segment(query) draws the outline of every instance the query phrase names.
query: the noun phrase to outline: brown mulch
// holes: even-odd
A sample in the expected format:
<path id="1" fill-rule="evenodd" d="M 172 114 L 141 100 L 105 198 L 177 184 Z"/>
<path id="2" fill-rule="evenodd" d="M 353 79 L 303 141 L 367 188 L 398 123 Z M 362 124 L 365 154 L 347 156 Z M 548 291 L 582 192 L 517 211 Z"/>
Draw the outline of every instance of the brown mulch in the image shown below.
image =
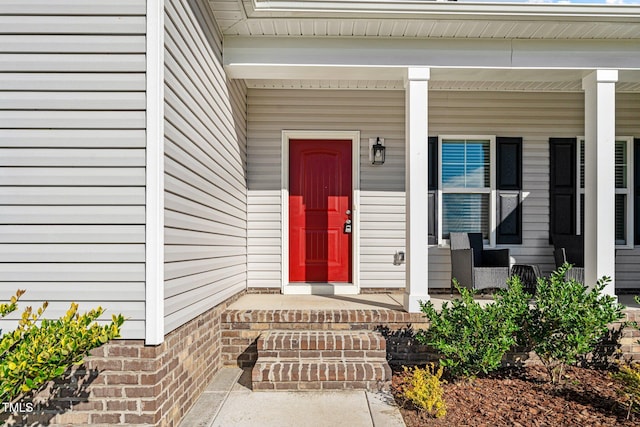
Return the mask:
<path id="1" fill-rule="evenodd" d="M 509 426 L 521 427 L 538 426 L 547 426 L 552 427 L 563 426 L 640 426 L 640 418 L 637 414 L 628 420 L 624 397 L 616 392 L 621 389 L 611 378 L 608 371 L 574 367 L 569 368 L 562 384 L 554 385 L 549 382 L 546 372 L 542 366 L 529 366 L 531 367 L 506 369 L 486 378 L 477 378 L 471 382 L 462 381 L 444 384 L 444 397 L 447 407 L 447 415 L 440 419 L 431 418 L 413 408 L 400 397 L 399 391 L 403 378 L 402 371 L 394 372 L 392 387 L 392 391 L 399 405 L 407 427 L 428 426 L 484 426 L 488 427 Z"/>

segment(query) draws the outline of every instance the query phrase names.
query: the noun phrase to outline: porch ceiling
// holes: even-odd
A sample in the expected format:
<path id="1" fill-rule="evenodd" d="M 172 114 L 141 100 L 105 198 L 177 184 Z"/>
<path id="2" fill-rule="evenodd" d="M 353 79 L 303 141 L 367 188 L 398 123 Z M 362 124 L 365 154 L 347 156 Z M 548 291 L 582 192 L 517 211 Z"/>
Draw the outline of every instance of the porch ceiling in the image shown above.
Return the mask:
<path id="1" fill-rule="evenodd" d="M 372 37 L 425 38 L 478 38 L 521 39 L 640 39 L 640 7 L 631 5 L 555 4 L 524 4 L 476 3 L 406 0 L 402 1 L 380 0 L 282 0 L 278 1 L 256 0 L 207 0 L 223 35 L 256 36 Z"/>

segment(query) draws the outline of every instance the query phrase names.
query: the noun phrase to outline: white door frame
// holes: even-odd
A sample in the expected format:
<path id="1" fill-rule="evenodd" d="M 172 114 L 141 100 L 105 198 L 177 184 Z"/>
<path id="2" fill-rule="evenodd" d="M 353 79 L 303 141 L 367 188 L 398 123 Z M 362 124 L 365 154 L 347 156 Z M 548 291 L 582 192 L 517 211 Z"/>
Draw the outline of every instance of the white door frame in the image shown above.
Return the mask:
<path id="1" fill-rule="evenodd" d="M 281 288 L 283 294 L 359 294 L 360 224 L 359 204 L 360 188 L 360 131 L 306 131 L 284 130 L 282 134 L 281 159 L 281 251 L 282 255 L 281 270 Z M 352 270 L 352 283 L 331 283 L 327 284 L 303 283 L 289 283 L 289 143 L 290 139 L 343 140 L 351 140 L 352 148 Z"/>

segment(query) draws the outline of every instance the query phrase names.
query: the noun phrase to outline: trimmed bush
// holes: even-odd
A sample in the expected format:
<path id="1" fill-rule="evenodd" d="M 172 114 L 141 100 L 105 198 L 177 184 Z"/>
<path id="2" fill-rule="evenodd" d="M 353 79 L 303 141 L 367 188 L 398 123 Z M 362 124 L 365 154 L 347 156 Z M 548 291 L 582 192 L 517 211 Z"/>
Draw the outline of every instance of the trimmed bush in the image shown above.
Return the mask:
<path id="1" fill-rule="evenodd" d="M 627 418 L 628 420 L 632 412 L 640 412 L 640 363 L 635 363 L 621 366 L 619 372 L 613 374 L 613 378 L 622 384 L 623 394 L 628 398 L 628 407 Z"/>
<path id="2" fill-rule="evenodd" d="M 411 402 L 417 407 L 425 411 L 432 417 L 440 418 L 446 416 L 446 405 L 443 396 L 443 390 L 442 385 L 445 381 L 441 379 L 443 372 L 443 367 L 441 366 L 436 370 L 434 364 L 429 364 L 424 368 L 415 367 L 411 369 L 404 367 L 404 371 L 407 378 L 405 384 L 402 389 L 402 395 L 404 399 Z"/>
<path id="3" fill-rule="evenodd" d="M 122 315 L 113 315 L 111 324 L 101 325 L 95 322 L 105 311 L 100 307 L 83 314 L 78 314 L 78 305 L 73 303 L 64 316 L 57 320 L 41 319 L 48 304 L 46 302 L 34 312 L 31 307 L 27 307 L 22 314 L 16 329 L 3 335 L 0 340 L 0 402 L 14 402 L 28 392 L 39 390 L 51 380 L 61 376 L 71 365 L 79 365 L 91 349 L 98 347 L 119 335 L 124 319 Z M 17 302 L 25 291 L 19 289 L 14 297 L 12 296 L 9 303 L 0 305 L 0 317 L 4 317 L 18 309 Z"/>
<path id="4" fill-rule="evenodd" d="M 624 306 L 616 303 L 614 297 L 602 294 L 602 290 L 611 279 L 603 276 L 591 290 L 583 284 L 572 279 L 567 280 L 564 275 L 571 265 L 565 264 L 552 274 L 550 279 L 539 278 L 533 307 L 520 321 L 524 326 L 523 332 L 532 348 L 539 357 L 547 370 L 553 383 L 559 382 L 567 365 L 575 363 L 579 355 L 585 355 L 593 350 L 598 342 L 608 331 L 608 324 L 622 318 Z"/>
<path id="5" fill-rule="evenodd" d="M 454 283 L 462 297 L 443 303 L 442 309 L 438 312 L 430 301 L 421 304 L 421 308 L 430 322 L 430 328 L 418 332 L 417 337 L 419 342 L 429 345 L 441 354 L 441 363 L 453 378 L 463 377 L 471 378 L 481 374 L 486 374 L 498 368 L 504 355 L 516 342 L 516 335 L 520 329 L 519 321 L 524 317 L 523 312 L 527 310 L 527 303 L 530 296 L 524 292 L 519 278 L 516 276 L 509 280 L 508 289 L 497 293 L 493 302 L 483 306 L 475 300 L 473 292 Z"/>

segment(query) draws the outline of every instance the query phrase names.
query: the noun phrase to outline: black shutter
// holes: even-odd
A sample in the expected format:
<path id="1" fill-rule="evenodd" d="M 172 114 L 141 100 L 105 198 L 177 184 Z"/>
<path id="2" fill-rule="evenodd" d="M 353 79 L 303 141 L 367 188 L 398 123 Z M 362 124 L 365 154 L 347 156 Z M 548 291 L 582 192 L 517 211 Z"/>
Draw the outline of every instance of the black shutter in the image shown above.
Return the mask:
<path id="1" fill-rule="evenodd" d="M 437 244 L 437 195 L 438 173 L 438 137 L 429 137 L 428 140 L 428 244 Z"/>
<path id="2" fill-rule="evenodd" d="M 553 234 L 564 235 L 576 235 L 576 207 L 577 187 L 576 172 L 577 138 L 550 138 L 549 142 L 550 152 L 550 164 L 549 203 L 550 213 L 549 217 L 550 225 L 550 241 Z"/>
<path id="3" fill-rule="evenodd" d="M 634 141 L 634 157 L 633 161 L 634 173 L 634 192 L 633 196 L 634 210 L 634 245 L 640 245 L 640 139 L 636 138 Z"/>
<path id="4" fill-rule="evenodd" d="M 496 239 L 497 244 L 522 244 L 522 212 L 521 201 L 522 179 L 522 138 L 517 137 L 496 137 L 497 175 L 497 195 L 498 223 Z"/>

